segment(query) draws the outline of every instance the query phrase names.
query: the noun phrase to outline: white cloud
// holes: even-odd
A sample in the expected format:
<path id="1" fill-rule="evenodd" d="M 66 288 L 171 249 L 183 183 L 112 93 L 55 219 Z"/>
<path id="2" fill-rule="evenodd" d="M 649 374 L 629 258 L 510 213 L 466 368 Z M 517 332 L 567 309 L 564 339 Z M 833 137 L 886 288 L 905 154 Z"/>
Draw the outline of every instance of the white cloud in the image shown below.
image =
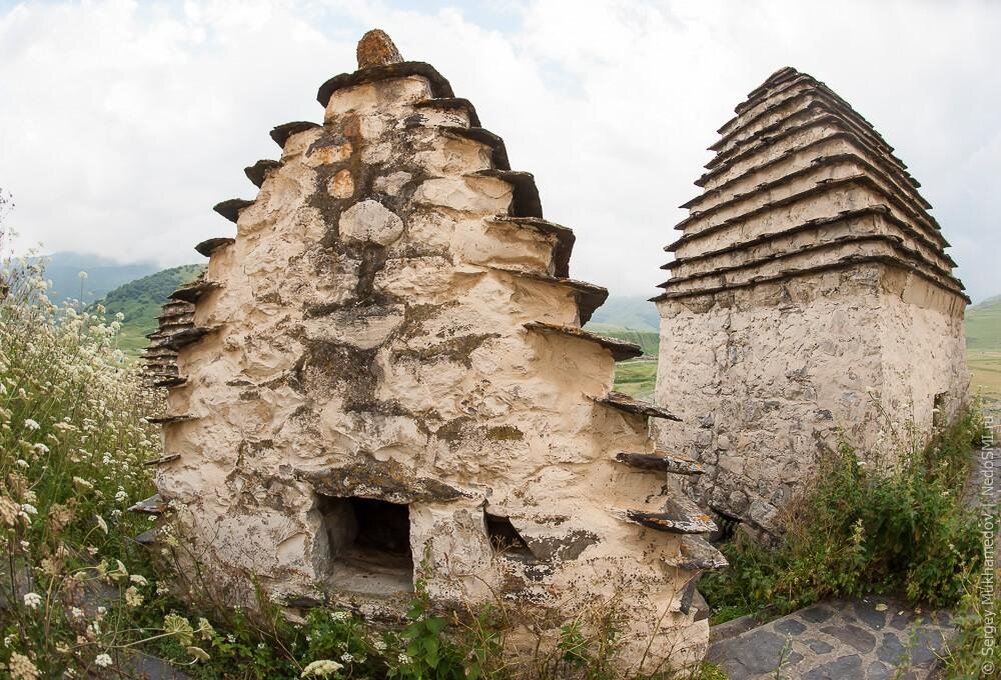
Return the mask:
<path id="1" fill-rule="evenodd" d="M 1001 4 L 908 2 L 856 3 L 746 2 L 742 3 L 534 0 L 515 5 L 448 6 L 421 11 L 375 2 L 221 2 L 151 5 L 115 1 L 21 4 L 0 17 L 0 89 L 5 95 L 0 111 L 0 184 L 14 192 L 18 205 L 12 220 L 27 241 L 44 240 L 48 248 L 101 252 L 125 260 L 153 258 L 165 264 L 193 261 L 192 243 L 232 229 L 210 209 L 220 199 L 254 194 L 241 168 L 278 152 L 266 134 L 276 123 L 322 117 L 314 96 L 317 86 L 332 74 L 353 69 L 354 42 L 366 28 L 378 25 L 389 31 L 407 57 L 431 62 L 478 108 L 485 125 L 505 138 L 513 165 L 536 174 L 547 217 L 575 228 L 578 238 L 572 273 L 625 294 L 654 294 L 666 256 L 660 249 L 677 235 L 671 228 L 684 214 L 675 207 L 691 196 L 717 128 L 749 90 L 780 66 L 792 65 L 827 82 L 876 125 L 920 179 L 961 265 L 960 272 L 975 298 L 1001 291 L 994 259 L 1001 243 L 993 211 L 994 178 L 1001 174 L 1001 85 L 995 75 Z"/>

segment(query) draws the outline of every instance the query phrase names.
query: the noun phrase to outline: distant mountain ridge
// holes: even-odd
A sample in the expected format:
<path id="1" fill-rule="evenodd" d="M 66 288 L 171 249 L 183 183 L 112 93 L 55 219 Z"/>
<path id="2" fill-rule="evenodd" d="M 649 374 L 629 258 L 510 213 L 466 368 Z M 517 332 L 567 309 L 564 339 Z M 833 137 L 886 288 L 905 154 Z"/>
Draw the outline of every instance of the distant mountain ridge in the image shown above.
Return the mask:
<path id="1" fill-rule="evenodd" d="M 971 350 L 1001 350 L 1001 294 L 982 301 L 976 305 L 966 308 L 966 336 L 967 348 Z"/>
<path id="2" fill-rule="evenodd" d="M 95 302 L 117 287 L 144 276 L 157 272 L 161 267 L 152 262 L 146 262 L 123 264 L 102 256 L 85 254 L 67 251 L 54 253 L 37 258 L 45 261 L 45 278 L 52 282 L 52 286 L 46 293 L 50 300 L 57 305 L 68 299 L 80 299 L 83 292 L 82 302 L 87 305 Z M 80 278 L 80 272 L 86 272 L 86 278 Z"/>
<path id="3" fill-rule="evenodd" d="M 660 320 L 655 304 L 643 296 L 610 296 L 606 302 L 594 312 L 590 323 L 626 328 L 640 331 L 659 332 Z"/>

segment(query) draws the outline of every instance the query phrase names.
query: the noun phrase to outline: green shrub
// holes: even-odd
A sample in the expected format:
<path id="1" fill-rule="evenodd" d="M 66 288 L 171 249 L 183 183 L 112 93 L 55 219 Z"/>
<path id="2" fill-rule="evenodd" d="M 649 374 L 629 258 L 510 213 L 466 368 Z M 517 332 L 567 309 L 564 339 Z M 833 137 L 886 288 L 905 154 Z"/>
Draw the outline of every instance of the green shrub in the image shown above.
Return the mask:
<path id="1" fill-rule="evenodd" d="M 776 549 L 765 549 L 742 535 L 722 548 L 731 567 L 702 579 L 701 589 L 721 621 L 747 613 L 783 614 L 830 596 L 857 596 L 875 593 L 900 593 L 912 600 L 938 607 L 956 604 L 964 595 L 962 576 L 980 565 L 980 536 L 975 515 L 964 507 L 962 493 L 970 452 L 977 442 L 982 425 L 974 409 L 965 412 L 954 425 L 935 435 L 928 447 L 910 450 L 891 471 L 870 469 L 861 463 L 855 450 L 846 444 L 822 459 L 815 479 L 791 506 L 783 518 L 784 538 Z"/>

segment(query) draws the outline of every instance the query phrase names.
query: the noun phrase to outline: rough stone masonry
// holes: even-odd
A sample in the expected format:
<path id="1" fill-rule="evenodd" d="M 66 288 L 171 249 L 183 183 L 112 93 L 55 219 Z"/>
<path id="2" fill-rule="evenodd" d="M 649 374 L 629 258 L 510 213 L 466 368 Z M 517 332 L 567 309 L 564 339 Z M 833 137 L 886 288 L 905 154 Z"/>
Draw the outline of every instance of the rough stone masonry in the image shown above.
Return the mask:
<path id="1" fill-rule="evenodd" d="M 670 411 L 611 392 L 614 361 L 640 354 L 635 345 L 593 335 L 580 328 L 608 295 L 604 289 L 567 278 L 573 233 L 544 219 L 532 174 L 511 170 L 503 140 L 481 127 L 474 108 L 429 64 L 403 61 L 384 33 L 372 32 L 359 44 L 359 70 L 330 79 L 318 90 L 324 123 L 293 122 L 272 130 L 282 158 L 260 161 L 245 171 L 259 191 L 254 200 L 226 200 L 215 209 L 236 223 L 236 236 L 209 239 L 196 248 L 210 258 L 205 276 L 172 295 L 148 354 L 160 385 L 169 389 L 167 413 L 163 417 L 165 456 L 158 462 L 158 496 L 142 505 L 150 513 L 173 507 L 186 545 L 223 585 L 232 604 L 249 604 L 251 579 L 290 607 L 312 602 L 352 607 L 375 619 L 399 616 L 420 577 L 437 607 L 457 607 L 501 600 L 522 626 L 512 645 L 534 645 L 529 626 L 552 640 L 563 622 L 588 613 L 625 613 L 623 663 L 638 671 L 700 659 L 709 640 L 706 614 L 692 605 L 697 574 L 725 562 L 702 537 L 714 523 L 681 493 L 679 479 L 700 473 L 699 465 L 658 451 L 648 433 L 648 418 L 674 420 Z"/>
<path id="2" fill-rule="evenodd" d="M 963 315 L 968 300 L 951 270 L 956 263 L 943 251 L 948 245 L 906 168 L 872 126 L 829 88 L 808 75 L 784 67 L 755 89 L 722 128 L 706 173 L 696 182 L 704 192 L 684 205 L 691 214 L 676 227 L 683 235 L 667 248 L 676 258 L 663 267 L 672 273 L 657 301 L 662 320 L 657 402 L 671 404 L 683 420 L 658 427 L 658 441 L 665 449 L 700 460 L 708 472 L 690 487 L 696 500 L 722 514 L 770 531 L 776 529 L 777 513 L 815 469 L 818 456 L 844 436 L 877 465 L 892 465 L 895 453 L 915 436 L 920 443 L 936 421 L 945 423 L 959 410 L 967 388 Z"/>

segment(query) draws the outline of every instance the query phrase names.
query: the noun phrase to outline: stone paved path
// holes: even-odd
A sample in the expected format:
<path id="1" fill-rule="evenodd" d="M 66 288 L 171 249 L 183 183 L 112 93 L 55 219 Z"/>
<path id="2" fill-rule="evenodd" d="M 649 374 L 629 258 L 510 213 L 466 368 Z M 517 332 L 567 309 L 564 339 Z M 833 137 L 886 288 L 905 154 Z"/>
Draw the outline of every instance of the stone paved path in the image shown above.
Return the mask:
<path id="1" fill-rule="evenodd" d="M 731 680 L 782 678 L 789 680 L 874 680 L 897 678 L 920 680 L 930 677 L 946 642 L 954 633 L 949 611 L 917 612 L 893 598 L 872 597 L 859 600 L 836 600 L 817 604 L 747 631 L 713 642 L 709 648 L 708 659 L 722 667 Z"/>

